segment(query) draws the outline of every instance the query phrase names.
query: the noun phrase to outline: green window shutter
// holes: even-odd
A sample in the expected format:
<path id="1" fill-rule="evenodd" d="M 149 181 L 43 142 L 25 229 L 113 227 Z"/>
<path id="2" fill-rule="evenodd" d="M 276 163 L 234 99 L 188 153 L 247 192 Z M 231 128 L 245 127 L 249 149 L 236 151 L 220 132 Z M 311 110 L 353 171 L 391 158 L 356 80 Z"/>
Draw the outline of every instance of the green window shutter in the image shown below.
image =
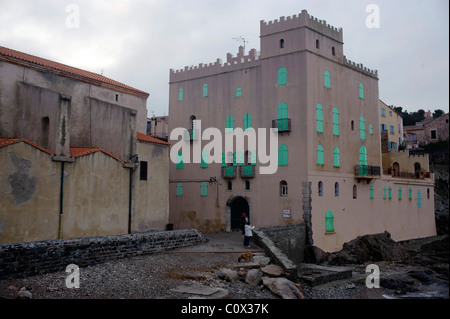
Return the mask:
<path id="1" fill-rule="evenodd" d="M 257 159 L 257 155 L 256 157 L 257 152 L 255 149 L 253 152 L 252 150 L 251 157 L 251 165 L 256 165 Z"/>
<path id="2" fill-rule="evenodd" d="M 359 97 L 360 99 L 364 99 L 364 87 L 362 83 L 360 81 L 359 86 Z"/>
<path id="3" fill-rule="evenodd" d="M 225 167 L 226 167 L 226 159 L 225 154 L 226 153 L 222 152 L 222 165 L 220 166 Z"/>
<path id="4" fill-rule="evenodd" d="M 244 115 L 244 122 L 243 129 L 244 131 L 248 129 L 248 128 L 252 128 L 252 117 L 250 113 L 248 113 Z"/>
<path id="5" fill-rule="evenodd" d="M 318 133 L 323 133 L 323 108 L 321 104 L 319 103 L 317 103 L 316 108 L 316 128 Z"/>
<path id="6" fill-rule="evenodd" d="M 371 185 L 369 189 L 370 199 L 373 200 L 374 198 L 374 189 L 372 185 Z"/>
<path id="7" fill-rule="evenodd" d="M 417 207 L 420 208 L 421 208 L 421 200 L 422 202 L 421 196 L 421 192 L 419 189 L 417 192 Z"/>
<path id="8" fill-rule="evenodd" d="M 208 95 L 208 85 L 206 82 L 203 86 L 203 97 L 207 97 Z"/>
<path id="9" fill-rule="evenodd" d="M 183 169 L 183 156 L 182 152 L 178 152 L 177 159 L 176 169 Z"/>
<path id="10" fill-rule="evenodd" d="M 325 217 L 326 223 L 326 232 L 334 232 L 334 216 L 331 210 L 328 210 Z"/>
<path id="11" fill-rule="evenodd" d="M 208 166 L 208 151 L 203 150 L 201 153 L 201 168 L 207 168 Z"/>
<path id="12" fill-rule="evenodd" d="M 202 197 L 206 197 L 207 195 L 207 184 L 206 182 L 202 182 L 201 185 L 201 195 Z"/>
<path id="13" fill-rule="evenodd" d="M 330 74 L 328 70 L 327 69 L 324 73 L 324 87 L 327 88 L 331 88 L 330 81 Z"/>
<path id="14" fill-rule="evenodd" d="M 236 90 L 236 92 L 235 96 L 237 97 L 241 97 L 242 95 L 242 90 L 239 86 Z"/>
<path id="15" fill-rule="evenodd" d="M 402 190 L 400 186 L 398 189 L 398 200 L 402 200 Z"/>
<path id="16" fill-rule="evenodd" d="M 236 154 L 236 166 L 243 166 L 244 164 L 244 153 L 242 151 L 238 151 L 234 154 Z"/>
<path id="17" fill-rule="evenodd" d="M 277 82 L 278 86 L 286 85 L 287 83 L 287 71 L 285 67 L 281 67 L 278 71 L 278 80 Z"/>
<path id="18" fill-rule="evenodd" d="M 288 164 L 288 148 L 285 144 L 281 144 L 278 149 L 278 166 L 287 166 Z"/>
<path id="19" fill-rule="evenodd" d="M 383 200 L 386 200 L 386 188 L 384 185 L 383 190 Z"/>
<path id="20" fill-rule="evenodd" d="M 179 88 L 178 97 L 178 101 L 183 101 L 183 88 Z"/>
<path id="21" fill-rule="evenodd" d="M 226 133 L 229 132 L 233 132 L 234 130 L 234 120 L 233 116 L 228 116 L 226 120 L 226 127 L 225 131 Z"/>
<path id="22" fill-rule="evenodd" d="M 337 108 L 333 108 L 333 135 L 335 136 L 339 136 L 339 112 Z"/>
<path id="23" fill-rule="evenodd" d="M 412 200 L 412 191 L 411 187 L 409 187 L 408 192 L 408 199 L 411 200 Z"/>
<path id="24" fill-rule="evenodd" d="M 278 120 L 278 127 L 279 131 L 284 131 L 288 129 L 288 120 L 287 122 L 288 114 L 288 107 L 286 103 L 285 102 L 281 102 L 278 106 L 277 110 Z"/>
<path id="25" fill-rule="evenodd" d="M 340 152 L 338 147 L 336 147 L 333 152 L 333 159 L 334 167 L 340 167 Z"/>
<path id="26" fill-rule="evenodd" d="M 371 125 L 370 124 L 369 129 L 370 135 L 373 135 L 373 126 Z"/>
<path id="27" fill-rule="evenodd" d="M 183 194 L 183 184 L 181 183 L 177 183 L 176 194 L 176 196 L 182 196 Z"/>
<path id="28" fill-rule="evenodd" d="M 317 150 L 317 165 L 323 166 L 324 164 L 324 150 L 322 145 L 318 145 Z"/>
<path id="29" fill-rule="evenodd" d="M 391 200 L 392 198 L 392 189 L 390 186 L 388 189 L 388 199 Z"/>
<path id="30" fill-rule="evenodd" d="M 365 121 L 363 117 L 361 115 L 360 120 L 360 139 L 361 141 L 365 141 Z"/>

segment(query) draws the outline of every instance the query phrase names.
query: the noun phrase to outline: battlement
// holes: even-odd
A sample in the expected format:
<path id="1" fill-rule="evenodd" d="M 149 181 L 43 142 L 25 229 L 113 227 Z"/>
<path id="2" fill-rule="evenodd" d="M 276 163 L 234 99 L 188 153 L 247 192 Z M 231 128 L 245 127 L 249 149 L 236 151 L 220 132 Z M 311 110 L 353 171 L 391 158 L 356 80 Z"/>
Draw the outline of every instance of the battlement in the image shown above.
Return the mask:
<path id="1" fill-rule="evenodd" d="M 343 64 L 352 68 L 356 70 L 366 74 L 373 77 L 378 78 L 378 71 L 369 69 L 366 67 L 364 67 L 362 63 L 358 64 L 349 60 L 348 61 L 345 55 L 343 58 Z"/>
<path id="2" fill-rule="evenodd" d="M 267 35 L 292 29 L 303 27 L 307 27 L 332 38 L 342 43 L 343 41 L 343 32 L 342 28 L 337 28 L 327 24 L 325 20 L 320 20 L 308 14 L 306 10 L 302 10 L 301 14 L 285 17 L 283 16 L 278 19 L 272 21 L 266 22 L 263 20 L 260 21 L 260 33 L 261 37 Z"/>
<path id="3" fill-rule="evenodd" d="M 187 66 L 183 69 L 175 70 L 170 68 L 170 82 L 177 82 L 195 78 L 203 77 L 221 73 L 234 71 L 240 69 L 255 67 L 260 65 L 259 56 L 259 52 L 255 49 L 250 50 L 248 55 L 245 55 L 244 48 L 240 45 L 238 55 L 234 56 L 230 53 L 227 54 L 227 60 L 224 64 L 220 58 L 214 63 L 205 64 L 201 63 L 197 66 Z"/>

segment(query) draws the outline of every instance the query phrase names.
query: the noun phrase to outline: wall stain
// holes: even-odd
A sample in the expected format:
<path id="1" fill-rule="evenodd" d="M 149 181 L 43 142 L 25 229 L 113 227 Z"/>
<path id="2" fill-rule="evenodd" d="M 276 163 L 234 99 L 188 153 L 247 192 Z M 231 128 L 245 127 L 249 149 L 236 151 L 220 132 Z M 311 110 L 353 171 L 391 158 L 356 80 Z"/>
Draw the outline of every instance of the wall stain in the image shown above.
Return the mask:
<path id="1" fill-rule="evenodd" d="M 36 191 L 38 183 L 38 177 L 29 177 L 31 165 L 31 161 L 21 158 L 17 157 L 14 153 L 10 152 L 10 159 L 16 168 L 16 172 L 9 175 L 8 178 L 8 182 L 12 189 L 12 193 L 16 206 L 26 202 L 30 200 Z"/>

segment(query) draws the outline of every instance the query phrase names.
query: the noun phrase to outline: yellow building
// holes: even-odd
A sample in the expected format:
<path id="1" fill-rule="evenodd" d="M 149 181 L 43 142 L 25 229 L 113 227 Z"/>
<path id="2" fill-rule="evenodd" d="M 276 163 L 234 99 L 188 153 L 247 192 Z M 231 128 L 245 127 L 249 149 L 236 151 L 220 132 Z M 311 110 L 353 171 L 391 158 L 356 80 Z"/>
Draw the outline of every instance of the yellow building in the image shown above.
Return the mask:
<path id="1" fill-rule="evenodd" d="M 397 111 L 391 108 L 387 105 L 381 100 L 379 100 L 380 116 L 380 129 L 382 136 L 385 136 L 384 144 L 387 142 L 387 150 L 386 145 L 382 145 L 383 152 L 390 151 L 398 151 L 400 146 L 403 141 L 403 122 L 401 114 Z"/>

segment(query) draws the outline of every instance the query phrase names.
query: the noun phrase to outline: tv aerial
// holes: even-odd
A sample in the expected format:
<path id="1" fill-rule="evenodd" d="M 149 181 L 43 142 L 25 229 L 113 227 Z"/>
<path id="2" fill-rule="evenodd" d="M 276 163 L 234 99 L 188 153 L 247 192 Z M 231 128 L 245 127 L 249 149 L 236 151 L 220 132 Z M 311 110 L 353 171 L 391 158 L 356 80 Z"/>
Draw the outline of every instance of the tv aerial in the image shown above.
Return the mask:
<path id="1" fill-rule="evenodd" d="M 244 42 L 243 43 L 243 47 L 245 53 L 245 44 L 249 42 L 245 40 L 246 39 L 240 36 L 237 38 L 233 38 L 233 40 L 240 41 Z"/>

